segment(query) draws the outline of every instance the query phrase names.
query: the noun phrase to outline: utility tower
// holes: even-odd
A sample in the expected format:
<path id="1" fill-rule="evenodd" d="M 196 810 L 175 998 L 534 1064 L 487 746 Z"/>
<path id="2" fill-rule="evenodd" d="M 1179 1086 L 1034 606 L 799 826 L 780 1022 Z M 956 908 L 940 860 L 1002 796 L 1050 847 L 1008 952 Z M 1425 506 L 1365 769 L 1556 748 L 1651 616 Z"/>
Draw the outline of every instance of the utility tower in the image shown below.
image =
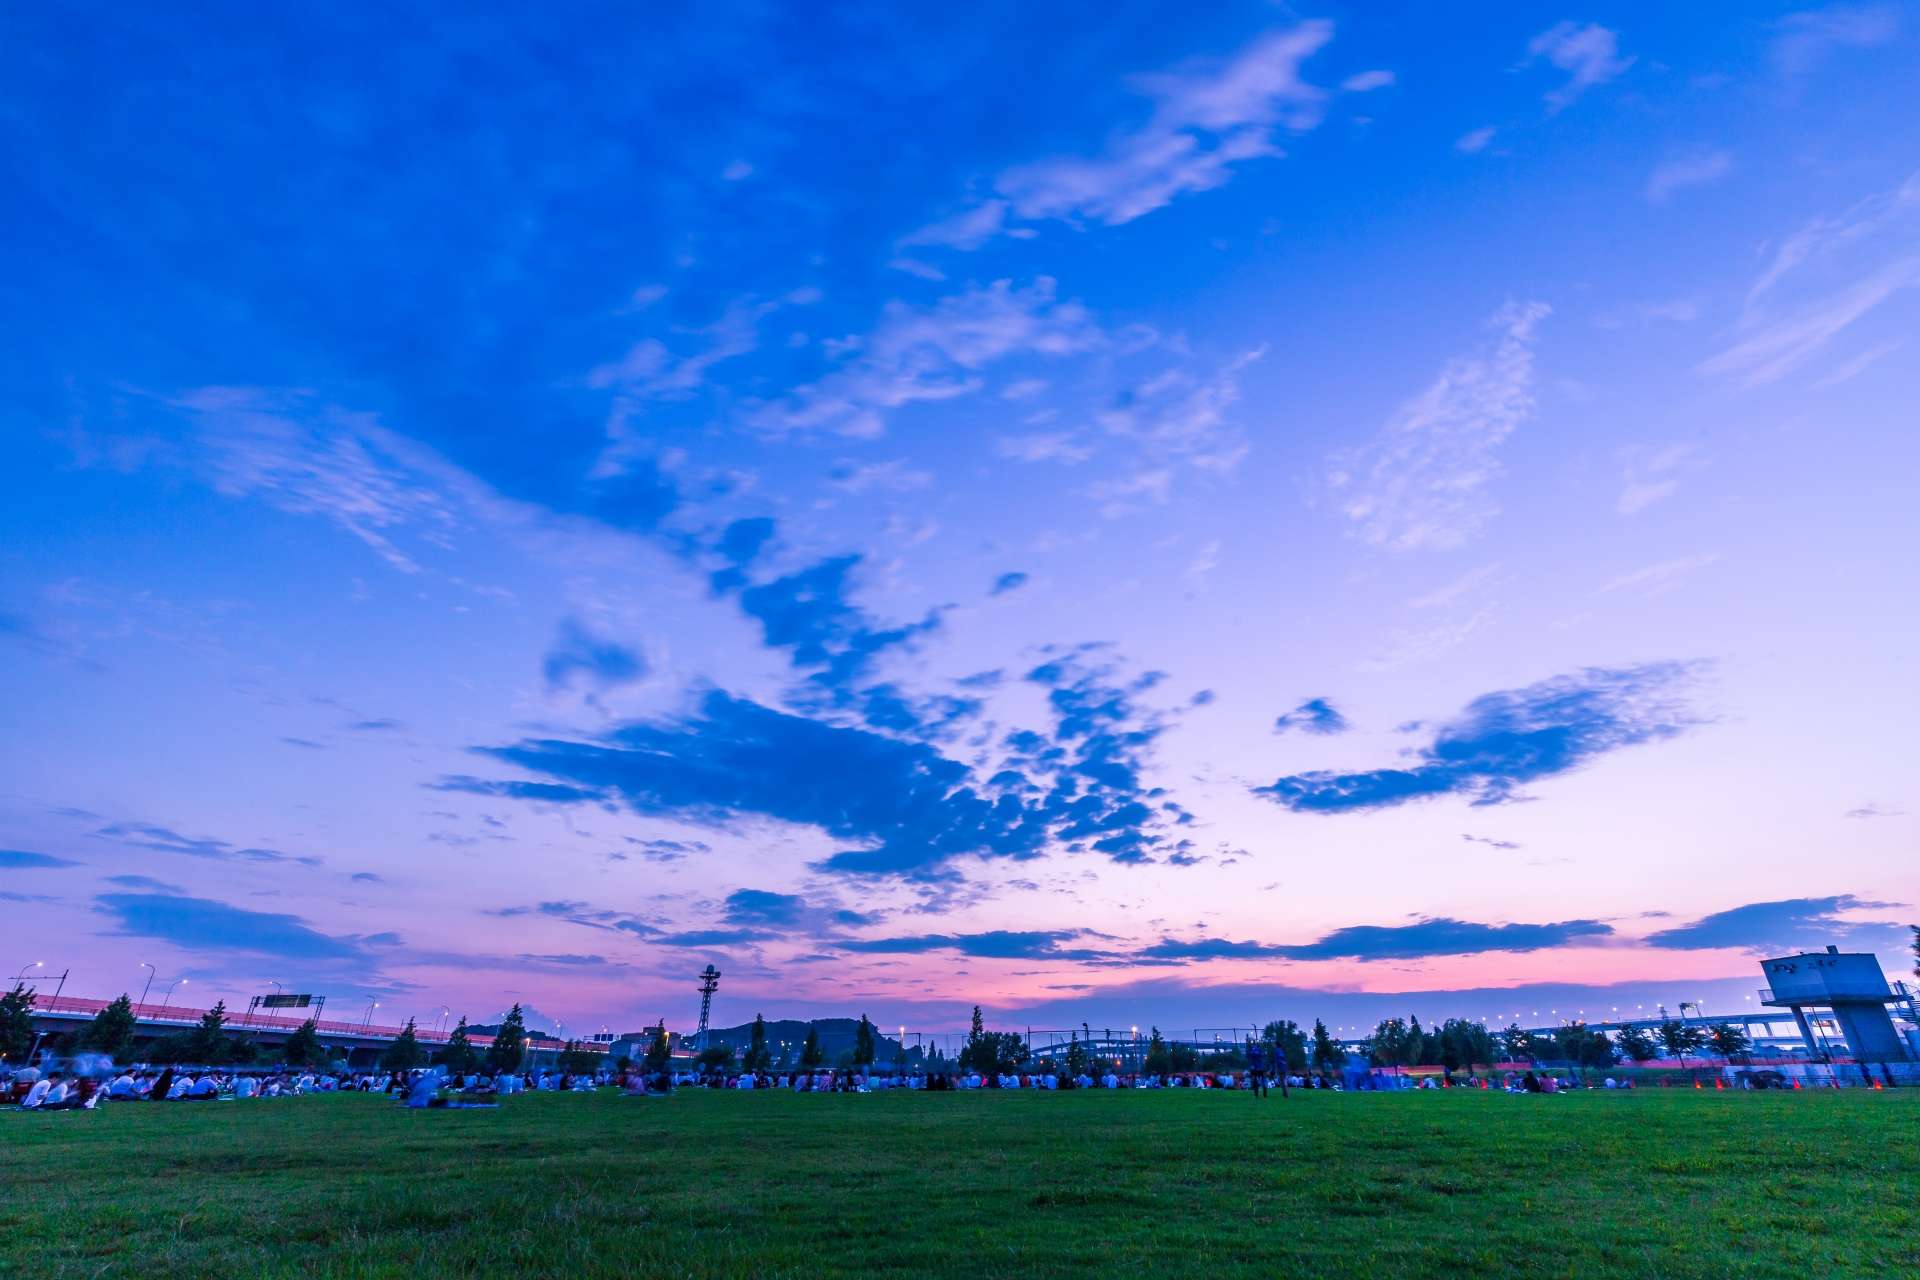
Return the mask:
<path id="1" fill-rule="evenodd" d="M 710 1008 L 712 998 L 719 984 L 721 973 L 710 963 L 699 976 L 701 980 L 700 990 L 701 1004 L 697 1036 L 697 1040 L 701 1050 L 707 1048 Z"/>

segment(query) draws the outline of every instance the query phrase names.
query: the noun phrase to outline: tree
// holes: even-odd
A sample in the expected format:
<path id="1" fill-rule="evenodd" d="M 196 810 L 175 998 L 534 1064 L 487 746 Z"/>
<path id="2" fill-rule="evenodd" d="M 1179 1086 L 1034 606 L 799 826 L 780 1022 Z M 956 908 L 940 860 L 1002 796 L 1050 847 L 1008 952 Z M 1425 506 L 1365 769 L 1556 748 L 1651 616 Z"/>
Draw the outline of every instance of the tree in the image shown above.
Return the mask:
<path id="1" fill-rule="evenodd" d="M 1158 1028 L 1155 1026 L 1150 1028 L 1150 1036 L 1147 1050 L 1143 1064 L 1143 1069 L 1147 1074 L 1164 1075 L 1172 1069 L 1171 1054 Z"/>
<path id="2" fill-rule="evenodd" d="M 1464 1068 L 1471 1074 L 1476 1065 L 1490 1066 L 1498 1053 L 1492 1033 L 1481 1023 L 1465 1019 L 1448 1019 L 1433 1038 L 1437 1044 L 1439 1064 L 1449 1073 L 1456 1069 Z"/>
<path id="3" fill-rule="evenodd" d="M 1748 1052 L 1752 1041 L 1744 1029 L 1732 1023 L 1724 1022 L 1712 1028 L 1709 1037 L 1713 1050 L 1730 1063 L 1735 1058 Z"/>
<path id="4" fill-rule="evenodd" d="M 866 1015 L 862 1014 L 856 1028 L 855 1039 L 852 1057 L 853 1065 L 862 1068 L 870 1066 L 875 1061 L 876 1051 L 874 1029 Z"/>
<path id="5" fill-rule="evenodd" d="M 224 1031 L 226 1015 L 223 999 L 205 1012 L 196 1028 L 190 1034 L 190 1057 L 192 1061 L 215 1066 L 225 1061 L 232 1053 Z"/>
<path id="6" fill-rule="evenodd" d="M 467 1020 L 462 1016 L 448 1039 L 436 1056 L 436 1060 L 454 1073 L 463 1075 L 473 1071 L 478 1062 L 478 1054 L 470 1042 Z"/>
<path id="7" fill-rule="evenodd" d="M 1429 1056 L 1430 1038 L 1423 1029 L 1417 1016 L 1413 1016 L 1410 1020 L 1402 1052 L 1405 1065 L 1427 1065 Z"/>
<path id="8" fill-rule="evenodd" d="M 603 1055 L 585 1049 L 579 1040 L 572 1040 L 567 1043 L 558 1057 L 558 1068 L 566 1075 L 592 1075 L 597 1073 L 604 1060 Z"/>
<path id="9" fill-rule="evenodd" d="M 1537 1060 L 1537 1046 L 1531 1033 L 1524 1030 L 1516 1023 L 1512 1023 L 1501 1033 L 1499 1038 L 1502 1051 L 1510 1062 L 1532 1062 Z"/>
<path id="10" fill-rule="evenodd" d="M 1313 1029 L 1309 1060 L 1315 1071 L 1328 1072 L 1344 1066 L 1347 1054 L 1334 1040 L 1323 1021 L 1317 1018 Z"/>
<path id="11" fill-rule="evenodd" d="M 1408 1028 L 1404 1020 L 1396 1017 L 1383 1020 L 1377 1024 L 1370 1041 L 1370 1056 L 1373 1063 L 1380 1066 L 1399 1067 L 1407 1064 L 1410 1044 Z"/>
<path id="12" fill-rule="evenodd" d="M 987 1035 L 984 1030 L 982 1010 L 978 1004 L 972 1010 L 970 1029 L 958 1059 L 958 1066 L 964 1071 L 992 1073 L 993 1051 L 987 1046 Z"/>
<path id="13" fill-rule="evenodd" d="M 517 1002 L 504 1018 L 485 1055 L 485 1064 L 488 1071 L 495 1074 L 518 1071 L 525 1056 L 527 1039 L 522 1008 Z"/>
<path id="14" fill-rule="evenodd" d="M 1579 1066 L 1601 1070 L 1611 1068 L 1617 1060 L 1616 1046 L 1603 1033 L 1593 1030 L 1584 1023 L 1575 1021 L 1564 1025 L 1556 1035 L 1556 1043 L 1559 1054 L 1568 1061 Z"/>
<path id="15" fill-rule="evenodd" d="M 696 1060 L 698 1065 L 703 1072 L 723 1072 L 732 1066 L 735 1050 L 730 1045 L 710 1045 L 698 1052 Z"/>
<path id="16" fill-rule="evenodd" d="M 1065 1060 L 1065 1072 L 1068 1077 L 1076 1079 L 1087 1071 L 1088 1061 L 1086 1046 L 1080 1041 L 1077 1032 L 1070 1032 L 1070 1041 Z"/>
<path id="17" fill-rule="evenodd" d="M 987 1071 L 994 1074 L 1008 1074 L 1016 1071 L 1028 1060 L 1029 1054 L 1025 1038 L 1018 1032 L 988 1033 L 985 1042 L 985 1051 L 987 1055 Z"/>
<path id="18" fill-rule="evenodd" d="M 1646 1029 L 1635 1026 L 1629 1026 L 1621 1029 L 1617 1037 L 1617 1042 L 1622 1053 L 1629 1059 L 1635 1062 L 1646 1062 L 1658 1056 L 1658 1049 L 1654 1037 Z"/>
<path id="19" fill-rule="evenodd" d="M 37 1039 L 32 1022 L 31 1012 L 36 1000 L 35 990 L 17 982 L 15 987 L 0 999 L 0 1060 L 25 1061 L 30 1055 Z"/>
<path id="20" fill-rule="evenodd" d="M 1706 1037 L 1702 1029 L 1674 1019 L 1667 1019 L 1661 1023 L 1656 1034 L 1670 1055 L 1683 1059 L 1690 1052 L 1696 1052 L 1705 1042 Z"/>
<path id="21" fill-rule="evenodd" d="M 1267 1023 L 1260 1037 L 1280 1054 L 1289 1070 L 1297 1071 L 1305 1065 L 1309 1056 L 1308 1036 L 1294 1020 L 1278 1020 Z"/>
<path id="22" fill-rule="evenodd" d="M 800 1063 L 802 1067 L 810 1070 L 819 1068 L 824 1062 L 824 1054 L 819 1041 L 817 1028 L 810 1022 L 808 1028 L 806 1039 L 801 1052 Z M 976 1007 L 976 1019 L 978 1014 Z"/>
<path id="23" fill-rule="evenodd" d="M 654 1036 L 643 1058 L 643 1069 L 650 1074 L 664 1073 L 670 1065 L 671 1053 L 669 1038 L 663 1022 L 656 1027 Z"/>
<path id="24" fill-rule="evenodd" d="M 328 1054 L 318 1035 L 316 1019 L 310 1018 L 304 1022 L 288 1037 L 281 1050 L 282 1061 L 291 1066 L 313 1066 L 322 1064 L 327 1060 Z"/>
<path id="25" fill-rule="evenodd" d="M 763 1015 L 757 1013 L 751 1029 L 751 1038 L 744 1065 L 748 1071 L 765 1071 L 771 1067 L 771 1055 L 768 1047 L 766 1023 Z"/>
<path id="26" fill-rule="evenodd" d="M 117 1062 L 130 1061 L 136 1023 L 129 995 L 123 994 L 98 1012 L 93 1020 L 82 1032 L 79 1038 L 79 1047 L 87 1051 L 109 1055 Z"/>
<path id="27" fill-rule="evenodd" d="M 409 1071 L 421 1066 L 426 1060 L 426 1052 L 417 1039 L 414 1019 L 409 1018 L 398 1037 L 387 1046 L 380 1057 L 380 1065 L 383 1070 L 394 1071 Z"/>

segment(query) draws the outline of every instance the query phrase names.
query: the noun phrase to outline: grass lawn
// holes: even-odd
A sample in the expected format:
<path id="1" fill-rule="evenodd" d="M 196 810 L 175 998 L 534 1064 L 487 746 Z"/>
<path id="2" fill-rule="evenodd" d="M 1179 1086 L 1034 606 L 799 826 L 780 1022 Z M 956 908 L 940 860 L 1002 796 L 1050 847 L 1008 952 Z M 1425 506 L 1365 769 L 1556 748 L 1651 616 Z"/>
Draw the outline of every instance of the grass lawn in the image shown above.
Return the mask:
<path id="1" fill-rule="evenodd" d="M 441 1275 L 812 1276 L 858 1271 L 981 1276 L 1559 1276 L 1920 1276 L 1920 1091 L 1744 1094 L 1663 1090 L 1526 1097 L 1463 1091 L 1390 1095 L 1296 1094 L 1290 1100 L 1194 1092 L 825 1096 L 687 1091 L 671 1099 L 555 1095 L 513 1098 L 500 1111 L 408 1112 L 366 1095 L 195 1105 L 119 1105 L 81 1114 L 0 1114 L 0 1275 L 425 1276 Z"/>

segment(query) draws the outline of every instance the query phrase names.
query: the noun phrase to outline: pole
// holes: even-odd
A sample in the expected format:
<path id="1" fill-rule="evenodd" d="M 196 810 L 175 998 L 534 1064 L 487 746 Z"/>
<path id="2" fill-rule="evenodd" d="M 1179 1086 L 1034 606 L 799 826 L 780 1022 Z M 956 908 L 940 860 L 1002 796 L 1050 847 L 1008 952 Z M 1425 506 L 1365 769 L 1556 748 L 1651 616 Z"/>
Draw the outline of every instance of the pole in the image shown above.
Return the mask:
<path id="1" fill-rule="evenodd" d="M 157 968 L 148 962 L 140 962 L 141 966 L 149 969 L 149 976 L 143 987 L 143 994 L 140 1004 L 144 1009 Z"/>

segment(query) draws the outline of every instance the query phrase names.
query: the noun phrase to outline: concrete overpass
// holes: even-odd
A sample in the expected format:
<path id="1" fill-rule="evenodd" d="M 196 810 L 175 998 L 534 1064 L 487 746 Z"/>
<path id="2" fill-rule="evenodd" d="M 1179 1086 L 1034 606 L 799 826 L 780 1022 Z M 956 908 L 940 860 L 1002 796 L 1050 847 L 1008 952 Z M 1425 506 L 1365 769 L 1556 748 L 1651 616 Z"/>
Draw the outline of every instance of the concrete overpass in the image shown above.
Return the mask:
<path id="1" fill-rule="evenodd" d="M 80 997 L 37 996 L 32 1012 L 33 1027 L 41 1037 L 38 1048 L 53 1051 L 63 1050 L 110 1001 Z M 402 1034 L 403 1027 L 372 1023 L 371 1019 L 349 1020 L 318 1018 L 315 1029 L 322 1044 L 345 1051 L 349 1066 L 357 1068 L 375 1066 L 381 1053 Z M 143 1045 L 198 1026 L 207 1010 L 172 1004 L 134 1004 L 135 1044 Z M 226 1034 L 249 1039 L 270 1050 L 279 1046 L 309 1019 L 305 1017 L 257 1011 L 227 1014 Z M 530 1060 L 551 1062 L 566 1044 L 552 1037 L 529 1035 L 527 1044 Z M 450 1030 L 415 1026 L 415 1037 L 430 1053 L 450 1040 Z M 479 1051 L 492 1045 L 492 1036 L 469 1035 L 469 1042 Z M 588 1052 L 605 1053 L 605 1046 L 582 1041 L 577 1047 Z"/>

